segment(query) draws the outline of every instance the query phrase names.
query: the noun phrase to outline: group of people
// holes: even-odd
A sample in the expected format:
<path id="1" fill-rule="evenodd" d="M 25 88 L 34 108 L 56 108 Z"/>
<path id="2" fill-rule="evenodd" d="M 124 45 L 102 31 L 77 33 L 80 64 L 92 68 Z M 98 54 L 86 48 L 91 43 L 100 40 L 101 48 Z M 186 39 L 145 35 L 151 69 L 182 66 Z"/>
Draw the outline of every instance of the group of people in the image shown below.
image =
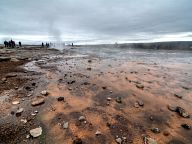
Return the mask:
<path id="1" fill-rule="evenodd" d="M 15 41 L 12 40 L 8 41 L 5 40 L 4 43 L 5 47 L 9 47 L 14 48 L 16 47 L 16 45 Z M 19 43 L 19 47 L 22 47 L 22 45 L 20 41 L 19 41 L 18 45 Z"/>
<path id="2" fill-rule="evenodd" d="M 47 43 L 45 45 L 48 49 L 50 46 L 50 45 L 51 44 Z M 42 41 L 42 47 L 44 47 L 44 44 Z"/>

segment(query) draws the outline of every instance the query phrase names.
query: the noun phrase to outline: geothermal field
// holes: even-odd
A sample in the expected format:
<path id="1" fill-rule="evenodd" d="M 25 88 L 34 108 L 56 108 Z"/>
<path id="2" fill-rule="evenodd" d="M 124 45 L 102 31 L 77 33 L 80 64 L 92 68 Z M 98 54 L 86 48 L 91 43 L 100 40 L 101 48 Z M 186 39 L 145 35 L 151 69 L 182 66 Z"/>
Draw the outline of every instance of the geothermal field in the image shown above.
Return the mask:
<path id="1" fill-rule="evenodd" d="M 68 46 L 61 50 L 46 48 L 34 47 L 9 49 L 1 47 L 0 52 L 0 143 L 4 144 L 107 144 L 188 144 L 192 143 L 192 132 L 191 128 L 192 122 L 192 55 L 191 50 L 160 50 L 125 48 L 120 48 L 115 45 L 105 45 L 101 46 L 76 46 L 72 47 Z"/>

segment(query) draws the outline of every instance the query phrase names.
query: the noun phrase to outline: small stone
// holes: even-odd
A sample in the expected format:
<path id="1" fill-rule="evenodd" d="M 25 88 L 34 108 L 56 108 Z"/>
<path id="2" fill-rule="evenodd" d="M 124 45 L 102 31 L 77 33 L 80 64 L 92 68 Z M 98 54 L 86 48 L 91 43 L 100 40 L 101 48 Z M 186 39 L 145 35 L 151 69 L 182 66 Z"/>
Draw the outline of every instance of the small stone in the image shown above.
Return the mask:
<path id="1" fill-rule="evenodd" d="M 48 94 L 49 93 L 45 90 L 41 92 L 42 95 L 47 96 Z"/>
<path id="2" fill-rule="evenodd" d="M 87 68 L 87 70 L 91 71 L 91 68 Z"/>
<path id="3" fill-rule="evenodd" d="M 37 106 L 43 104 L 45 101 L 46 100 L 42 97 L 38 97 L 34 99 L 31 104 L 33 106 Z"/>
<path id="4" fill-rule="evenodd" d="M 103 91 L 104 90 L 108 88 L 105 86 L 102 87 Z"/>
<path id="5" fill-rule="evenodd" d="M 191 126 L 187 124 L 182 124 L 181 126 L 185 129 L 190 130 L 191 128 Z"/>
<path id="6" fill-rule="evenodd" d="M 19 108 L 16 112 L 16 116 L 21 116 L 21 113 L 25 110 L 23 108 Z"/>
<path id="7" fill-rule="evenodd" d="M 173 95 L 176 97 L 182 99 L 183 96 L 176 94 Z"/>
<path id="8" fill-rule="evenodd" d="M 24 123 L 24 124 L 28 122 L 26 121 L 28 120 L 24 119 L 19 120 Z"/>
<path id="9" fill-rule="evenodd" d="M 167 106 L 169 110 L 175 112 L 177 108 L 178 107 L 176 107 L 169 105 Z"/>
<path id="10" fill-rule="evenodd" d="M 136 84 L 136 87 L 140 89 L 144 89 L 144 85 L 140 84 Z"/>
<path id="11" fill-rule="evenodd" d="M 69 123 L 68 122 L 64 122 L 63 127 L 64 129 L 68 129 L 69 125 Z"/>
<path id="12" fill-rule="evenodd" d="M 118 144 L 122 144 L 122 139 L 121 138 L 117 138 L 116 141 Z"/>
<path id="13" fill-rule="evenodd" d="M 93 62 L 91 61 L 93 60 L 88 60 L 89 63 Z"/>
<path id="14" fill-rule="evenodd" d="M 139 106 L 143 107 L 144 106 L 144 102 L 141 100 L 139 100 L 137 101 Z"/>
<path id="15" fill-rule="evenodd" d="M 60 101 L 64 101 L 64 97 L 58 97 L 57 100 Z"/>
<path id="16" fill-rule="evenodd" d="M 37 128 L 30 130 L 31 137 L 32 135 L 34 138 L 39 137 L 42 133 L 42 128 L 40 127 L 38 128 Z"/>
<path id="17" fill-rule="evenodd" d="M 159 128 L 152 128 L 151 131 L 156 134 L 160 133 L 160 132 Z"/>
<path id="18" fill-rule="evenodd" d="M 2 78 L 2 81 L 5 82 L 7 81 L 7 78 Z"/>
<path id="19" fill-rule="evenodd" d="M 26 135 L 26 138 L 29 139 L 30 137 L 30 135 Z"/>
<path id="20" fill-rule="evenodd" d="M 16 74 L 10 74 L 12 73 L 8 74 L 7 73 L 6 78 L 15 77 L 18 75 Z"/>
<path id="21" fill-rule="evenodd" d="M 80 116 L 79 119 L 79 121 L 85 121 L 87 119 L 83 116 Z"/>
<path id="22" fill-rule="evenodd" d="M 15 105 L 19 104 L 21 102 L 17 101 L 13 101 L 12 104 Z"/>
<path id="23" fill-rule="evenodd" d="M 20 61 L 16 58 L 11 58 L 11 60 L 9 61 L 14 62 L 18 62 Z"/>
<path id="24" fill-rule="evenodd" d="M 121 97 L 117 97 L 116 100 L 117 103 L 122 103 L 122 101 Z"/>
<path id="25" fill-rule="evenodd" d="M 97 135 L 101 135 L 101 132 L 97 130 L 95 134 L 95 135 L 99 136 Z"/>
<path id="26" fill-rule="evenodd" d="M 134 106 L 135 108 L 139 108 L 139 106 L 138 102 L 135 102 Z"/>
<path id="27" fill-rule="evenodd" d="M 155 140 L 151 138 L 145 137 L 144 139 L 144 143 L 149 144 L 157 144 L 156 140 Z"/>
<path id="28" fill-rule="evenodd" d="M 169 136 L 171 134 L 167 131 L 165 131 L 163 132 L 164 136 Z"/>
<path id="29" fill-rule="evenodd" d="M 73 141 L 73 144 L 83 144 L 83 140 L 82 142 L 81 138 L 76 137 Z"/>
<path id="30" fill-rule="evenodd" d="M 108 96 L 107 101 L 111 101 L 111 99 L 113 98 L 109 97 Z"/>

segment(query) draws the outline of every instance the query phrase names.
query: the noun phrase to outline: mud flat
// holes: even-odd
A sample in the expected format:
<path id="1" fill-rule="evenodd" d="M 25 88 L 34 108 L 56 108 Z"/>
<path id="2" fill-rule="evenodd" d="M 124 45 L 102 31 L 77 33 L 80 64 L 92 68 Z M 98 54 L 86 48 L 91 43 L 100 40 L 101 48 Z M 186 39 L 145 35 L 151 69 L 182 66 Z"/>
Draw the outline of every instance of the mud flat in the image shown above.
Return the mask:
<path id="1" fill-rule="evenodd" d="M 111 144 L 115 143 L 130 144 L 190 144 L 192 140 L 192 116 L 192 53 L 188 51 L 158 50 L 154 51 L 148 50 L 121 49 L 117 48 L 74 47 L 59 51 L 52 49 L 31 48 L 25 49 L 0 49 L 0 57 L 9 57 L 1 62 L 0 76 L 1 80 L 0 89 L 0 143 L 25 143 L 32 144 L 36 143 L 59 144 Z"/>

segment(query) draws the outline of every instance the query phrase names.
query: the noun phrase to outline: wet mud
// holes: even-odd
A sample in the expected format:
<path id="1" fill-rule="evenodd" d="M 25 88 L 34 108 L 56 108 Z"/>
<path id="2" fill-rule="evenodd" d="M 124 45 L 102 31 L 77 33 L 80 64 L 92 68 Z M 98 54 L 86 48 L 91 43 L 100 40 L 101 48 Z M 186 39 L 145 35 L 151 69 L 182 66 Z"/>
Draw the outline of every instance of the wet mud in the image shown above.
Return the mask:
<path id="1" fill-rule="evenodd" d="M 142 144 L 146 136 L 154 140 L 159 144 L 190 144 L 192 140 L 192 130 L 184 128 L 180 125 L 187 124 L 192 127 L 192 96 L 192 81 L 192 63 L 187 60 L 192 59 L 192 55 L 183 58 L 186 53 L 184 52 L 182 57 L 179 57 L 182 52 L 174 51 L 174 58 L 171 53 L 164 51 L 158 51 L 161 55 L 153 54 L 149 60 L 143 52 L 126 50 L 124 54 L 118 48 L 115 52 L 104 49 L 102 49 L 97 52 L 78 47 L 61 51 L 35 48 L 28 49 L 10 50 L 1 49 L 1 54 L 16 58 L 20 61 L 14 62 L 0 62 L 1 69 L 0 74 L 1 81 L 0 88 L 0 100 L 1 104 L 0 109 L 0 143 L 29 143 L 33 144 L 37 143 L 56 144 L 71 144 L 79 142 L 85 144 L 113 144 L 117 143 L 128 144 Z M 43 132 L 39 137 L 35 138 L 30 134 L 30 130 L 41 126 Z M 32 101 L 40 96 L 42 102 L 36 105 L 32 105 Z M 185 110 L 179 114 L 173 107 L 181 107 Z M 163 52 L 171 57 L 166 62 L 164 58 Z M 17 117 L 16 114 L 21 107 L 23 110 Z M 14 105 L 13 101 L 19 101 L 19 104 Z M 11 75 L 5 80 L 7 74 L 17 74 Z M 167 106 L 172 106 L 172 112 Z M 41 92 L 46 90 L 47 94 Z M 188 114 L 190 117 L 183 117 Z M 25 60 L 20 58 L 25 56 Z M 137 54 L 143 57 L 138 57 Z"/>

